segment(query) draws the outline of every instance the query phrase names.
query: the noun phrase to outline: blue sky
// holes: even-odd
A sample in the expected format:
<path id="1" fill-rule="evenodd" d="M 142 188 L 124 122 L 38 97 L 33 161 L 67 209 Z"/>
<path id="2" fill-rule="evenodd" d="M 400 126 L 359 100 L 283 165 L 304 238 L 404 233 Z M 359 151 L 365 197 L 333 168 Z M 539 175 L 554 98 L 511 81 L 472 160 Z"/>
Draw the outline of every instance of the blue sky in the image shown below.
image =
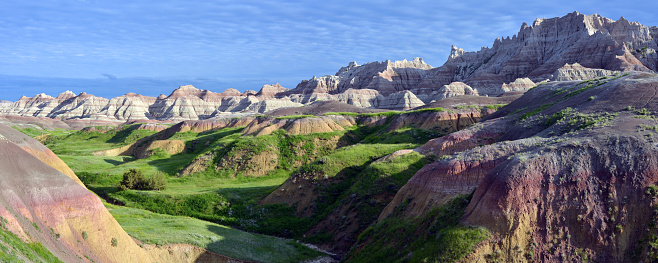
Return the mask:
<path id="1" fill-rule="evenodd" d="M 648 25 L 658 25 L 657 3 L 653 1 L 554 1 L 547 3 L 532 1 L 356 1 L 258 1 L 254 0 L 232 1 L 163 0 L 157 1 L 125 0 L 7 0 L 0 3 L 0 99 L 15 101 L 22 95 L 30 96 L 42 92 L 53 96 L 68 89 L 78 93 L 84 91 L 98 96 L 113 97 L 132 92 L 155 96 L 161 93 L 168 94 L 179 85 L 191 84 L 217 93 L 229 88 L 258 90 L 264 84 L 279 82 L 286 87 L 292 88 L 303 79 L 334 73 L 350 61 L 367 62 L 422 57 L 429 64 L 436 67 L 444 63 L 453 44 L 468 51 L 478 50 L 483 46 L 491 46 L 495 38 L 516 34 L 523 22 L 531 23 L 535 18 L 563 16 L 574 11 L 588 14 L 597 13 L 616 20 L 621 16 Z"/>

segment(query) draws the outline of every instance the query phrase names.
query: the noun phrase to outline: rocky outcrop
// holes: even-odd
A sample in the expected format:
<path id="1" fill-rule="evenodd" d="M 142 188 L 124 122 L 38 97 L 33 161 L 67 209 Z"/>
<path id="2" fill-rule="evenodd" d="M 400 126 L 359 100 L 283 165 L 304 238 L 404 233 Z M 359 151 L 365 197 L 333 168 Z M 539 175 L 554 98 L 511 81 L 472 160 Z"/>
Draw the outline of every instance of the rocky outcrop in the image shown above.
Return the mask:
<path id="1" fill-rule="evenodd" d="M 263 86 L 260 91 L 254 94 L 256 96 L 260 97 L 264 99 L 269 99 L 276 98 L 279 93 L 282 93 L 288 91 L 289 89 L 283 87 L 278 83 L 274 85 L 267 85 L 269 84 L 263 85 Z"/>
<path id="2" fill-rule="evenodd" d="M 568 63 L 578 63 L 586 67 L 613 70 L 656 70 L 656 49 L 655 30 L 635 22 L 631 23 L 622 18 L 616 21 L 596 15 L 585 15 L 575 12 L 562 17 L 547 19 L 538 19 L 531 25 L 523 24 L 518 34 L 504 39 L 496 39 L 491 48 L 484 48 L 476 52 L 468 52 L 453 46 L 449 59 L 442 67 L 432 70 L 426 82 L 420 85 L 427 85 L 438 82 L 447 83 L 455 81 L 461 81 L 478 90 L 480 94 L 497 95 L 503 92 L 498 88 L 503 83 L 508 83 L 520 78 L 527 77 L 534 81 L 546 80 L 559 68 Z M 643 55 L 634 51 L 641 47 L 646 47 Z"/>
<path id="3" fill-rule="evenodd" d="M 0 100 L 0 110 L 4 108 L 9 107 L 12 103 L 11 101 L 5 100 Z"/>
<path id="4" fill-rule="evenodd" d="M 528 78 L 519 78 L 514 81 L 509 83 L 504 83 L 501 87 L 501 89 L 505 92 L 521 91 L 525 91 L 537 85 L 534 82 Z"/>
<path id="5" fill-rule="evenodd" d="M 337 101 L 351 105 L 359 107 L 368 108 L 378 108 L 379 102 L 381 98 L 379 91 L 372 89 L 350 89 L 352 88 L 346 90 L 346 91 L 331 97 L 331 99 Z"/>
<path id="6" fill-rule="evenodd" d="M 227 97 L 222 94 L 213 93 L 206 90 L 200 90 L 190 85 L 182 86 L 175 90 L 167 97 L 163 99 L 158 99 L 155 103 L 150 106 L 149 111 L 153 117 L 160 119 L 187 120 L 193 120 L 210 118 L 215 111 L 222 103 L 222 99 Z M 236 103 L 229 98 L 228 101 Z M 227 93 L 232 95 L 232 92 Z"/>
<path id="7" fill-rule="evenodd" d="M 110 118 L 114 117 L 118 120 L 147 120 L 152 118 L 152 117 L 149 111 L 149 106 L 156 102 L 156 98 L 144 96 L 133 93 L 128 93 L 126 95 L 111 99 L 105 107 L 101 110 L 100 115 L 104 115 Z"/>
<path id="8" fill-rule="evenodd" d="M 557 81 L 585 80 L 587 80 L 607 76 L 612 76 L 617 74 L 621 71 L 612 70 L 598 69 L 587 68 L 577 63 L 572 64 L 566 64 L 555 72 L 550 80 Z"/>
<path id="9" fill-rule="evenodd" d="M 346 67 L 341 68 L 335 75 L 324 76 L 319 78 L 315 77 L 311 79 L 302 81 L 295 89 L 286 92 L 286 95 L 295 94 L 304 94 L 323 93 L 336 94 L 344 92 L 350 89 L 373 89 L 378 91 L 382 94 L 386 95 L 400 91 L 411 89 L 422 80 L 426 71 L 432 68 L 420 58 L 416 58 L 412 61 L 397 61 L 373 62 L 362 65 L 352 62 Z"/>
<path id="10" fill-rule="evenodd" d="M 98 97 L 82 92 L 77 96 L 66 99 L 46 115 L 46 117 L 66 120 L 67 119 L 106 119 L 104 115 L 99 114 L 102 110 L 109 102 L 109 100 L 104 98 Z"/>
<path id="11" fill-rule="evenodd" d="M 175 125 L 171 129 L 170 135 L 176 132 L 185 132 L 190 131 L 198 133 L 213 130 L 218 130 L 223 128 L 232 127 L 245 127 L 255 119 L 252 117 L 244 117 L 246 116 L 238 117 L 229 116 L 221 118 L 215 118 L 207 120 L 193 121 L 185 121 Z"/>
<path id="12" fill-rule="evenodd" d="M 396 110 L 407 110 L 413 108 L 419 107 L 425 105 L 422 101 L 415 96 L 413 92 L 406 90 L 398 92 L 390 94 L 386 97 L 380 98 L 378 105 L 378 108 Z"/>
<path id="13" fill-rule="evenodd" d="M 406 127 L 413 127 L 428 130 L 438 131 L 445 134 L 458 131 L 473 125 L 478 122 L 485 116 L 489 114 L 487 111 L 482 111 L 478 108 L 470 108 L 461 112 L 449 111 L 436 111 L 414 112 L 402 114 L 398 116 L 392 117 L 389 123 L 388 131 L 392 131 Z"/>
<path id="14" fill-rule="evenodd" d="M 80 185 L 83 186 L 82 182 L 77 177 L 73 171 L 49 149 L 36 140 L 30 138 L 20 132 L 1 124 L 0 125 L 0 136 L 5 139 L 10 141 L 17 146 L 26 152 L 37 158 L 42 162 L 52 167 L 61 173 L 64 174 Z"/>
<path id="15" fill-rule="evenodd" d="M 304 105 L 300 103 L 293 102 L 287 99 L 264 99 L 266 100 L 259 101 L 248 106 L 246 110 L 250 112 L 260 113 L 264 113 L 270 111 L 280 108 L 295 107 L 300 107 Z"/>
<path id="16" fill-rule="evenodd" d="M 430 98 L 437 99 L 443 99 L 456 96 L 469 95 L 479 95 L 477 91 L 471 87 L 462 82 L 454 82 L 447 85 L 442 86 L 437 92 L 436 96 L 429 96 Z"/>
<path id="17" fill-rule="evenodd" d="M 204 171 L 208 169 L 211 165 L 216 156 L 214 152 L 209 152 L 199 156 L 192 161 L 184 167 L 179 171 L 178 176 L 187 176 L 195 173 Z"/>
<path id="18" fill-rule="evenodd" d="M 356 124 L 354 118 L 349 116 L 313 116 L 311 117 L 289 118 L 258 118 L 247 125 L 243 131 L 244 134 L 258 136 L 267 135 L 277 130 L 282 129 L 288 133 L 293 135 L 297 135 L 317 133 L 324 133 L 343 130 Z"/>

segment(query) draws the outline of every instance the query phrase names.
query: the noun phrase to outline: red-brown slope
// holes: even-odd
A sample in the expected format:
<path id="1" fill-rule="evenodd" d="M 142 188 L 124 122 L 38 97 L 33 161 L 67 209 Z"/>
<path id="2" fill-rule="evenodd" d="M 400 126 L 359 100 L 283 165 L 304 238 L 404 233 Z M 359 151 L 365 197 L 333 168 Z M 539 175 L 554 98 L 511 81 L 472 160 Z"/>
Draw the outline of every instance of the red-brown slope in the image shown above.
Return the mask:
<path id="1" fill-rule="evenodd" d="M 642 247 L 640 240 L 646 236 L 647 226 L 651 226 L 654 221 L 655 202 L 645 191 L 649 185 L 658 182 L 658 150 L 641 136 L 615 135 L 609 136 L 591 134 L 586 137 L 577 138 L 548 148 L 540 155 L 535 151 L 525 156 L 510 159 L 502 163 L 488 174 L 478 187 L 468 208 L 465 220 L 467 224 L 483 226 L 501 235 L 501 243 L 495 247 L 506 251 L 505 256 L 509 258 L 522 257 L 523 253 L 510 249 L 518 246 L 532 252 L 536 261 L 561 261 L 582 260 L 585 256 L 577 254 L 577 250 L 598 262 L 626 262 L 634 258 L 647 258 L 642 255 L 634 255 L 636 249 Z"/>
<path id="2" fill-rule="evenodd" d="M 419 149 L 440 154 L 458 151 L 462 152 L 424 167 L 402 188 L 380 217 L 385 218 L 406 200 L 410 203 L 404 210 L 411 217 L 419 216 L 459 195 L 475 192 L 462 223 L 486 227 L 493 232 L 493 237 L 480 245 L 476 253 L 469 256 L 467 261 L 484 261 L 494 256 L 509 262 L 544 261 L 554 262 L 590 259 L 599 262 L 653 261 L 656 250 L 640 240 L 657 241 L 652 238 L 658 231 L 653 228 L 658 218 L 654 211 L 658 203 L 646 193 L 649 186 L 658 183 L 658 149 L 654 138 L 658 133 L 658 117 L 651 113 L 658 111 L 658 74 L 634 73 L 618 79 L 600 79 L 596 81 L 551 83 L 538 87 L 473 127 L 433 141 Z M 488 146 L 478 147 L 482 140 L 473 139 L 475 134 L 493 131 L 500 136 Z"/>

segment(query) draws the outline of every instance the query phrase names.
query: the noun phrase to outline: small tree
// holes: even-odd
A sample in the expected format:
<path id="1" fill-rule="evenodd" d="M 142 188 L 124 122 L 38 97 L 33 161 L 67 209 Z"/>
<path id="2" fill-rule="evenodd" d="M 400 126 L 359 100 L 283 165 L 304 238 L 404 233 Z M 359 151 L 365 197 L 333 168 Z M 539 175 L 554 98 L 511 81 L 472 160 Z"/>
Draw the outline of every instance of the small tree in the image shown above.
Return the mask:
<path id="1" fill-rule="evenodd" d="M 144 177 L 141 171 L 134 169 L 130 169 L 129 171 L 123 174 L 123 179 L 120 183 L 119 189 L 123 190 L 132 189 L 141 189 L 144 182 Z"/>
<path id="2" fill-rule="evenodd" d="M 134 169 L 130 169 L 129 171 L 123 174 L 123 179 L 118 187 L 122 190 L 132 189 L 139 190 L 164 190 L 167 185 L 166 177 L 163 172 L 158 172 L 148 177 L 144 176 L 141 171 Z"/>

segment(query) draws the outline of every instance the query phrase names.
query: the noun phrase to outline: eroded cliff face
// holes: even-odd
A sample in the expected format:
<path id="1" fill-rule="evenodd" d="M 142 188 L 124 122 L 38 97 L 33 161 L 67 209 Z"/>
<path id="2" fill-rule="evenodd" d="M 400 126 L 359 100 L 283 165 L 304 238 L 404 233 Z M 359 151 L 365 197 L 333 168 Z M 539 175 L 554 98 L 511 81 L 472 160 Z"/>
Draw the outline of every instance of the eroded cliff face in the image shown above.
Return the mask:
<path id="1" fill-rule="evenodd" d="M 467 211 L 464 223 L 483 226 L 501 234 L 500 243 L 490 245 L 495 249 L 504 249 L 507 261 L 521 261 L 514 258 L 532 258 L 539 261 L 569 261 L 587 258 L 598 261 L 617 262 L 627 262 L 634 258 L 652 261 L 651 257 L 637 251 L 654 252 L 639 241 L 647 235 L 647 226 L 656 220 L 653 210 L 656 204 L 651 196 L 645 193 L 649 186 L 658 180 L 658 158 L 651 144 L 641 137 L 619 135 L 580 138 L 545 149 L 541 155 L 534 151 L 527 151 L 522 155 L 504 162 L 490 172 L 477 189 Z"/>
<path id="2" fill-rule="evenodd" d="M 385 95 L 405 90 L 409 90 L 422 81 L 424 74 L 432 67 L 424 62 L 421 58 L 416 58 L 411 61 L 397 61 L 373 62 L 359 65 L 355 62 L 351 62 L 347 67 L 343 67 L 333 76 L 329 75 L 318 78 L 314 77 L 309 80 L 305 80 L 298 84 L 296 88 L 287 92 L 287 94 L 302 94 L 323 93 L 336 94 L 344 92 L 350 89 L 374 89 Z"/>
<path id="3" fill-rule="evenodd" d="M 511 82 L 518 78 L 527 77 L 535 81 L 547 79 L 559 68 L 567 64 L 579 63 L 583 67 L 612 70 L 656 70 L 656 55 L 655 51 L 657 47 L 655 27 L 644 26 L 636 22 L 630 22 L 622 18 L 616 21 L 597 15 L 586 15 L 575 12 L 562 17 L 547 19 L 538 19 L 531 25 L 523 24 L 518 34 L 511 37 L 496 40 L 491 48 L 484 48 L 476 52 L 468 52 L 453 46 L 449 59 L 443 66 L 432 70 L 428 83 L 437 82 L 446 84 L 455 81 L 461 81 L 477 89 L 482 94 L 496 95 L 501 93 L 494 84 Z"/>

